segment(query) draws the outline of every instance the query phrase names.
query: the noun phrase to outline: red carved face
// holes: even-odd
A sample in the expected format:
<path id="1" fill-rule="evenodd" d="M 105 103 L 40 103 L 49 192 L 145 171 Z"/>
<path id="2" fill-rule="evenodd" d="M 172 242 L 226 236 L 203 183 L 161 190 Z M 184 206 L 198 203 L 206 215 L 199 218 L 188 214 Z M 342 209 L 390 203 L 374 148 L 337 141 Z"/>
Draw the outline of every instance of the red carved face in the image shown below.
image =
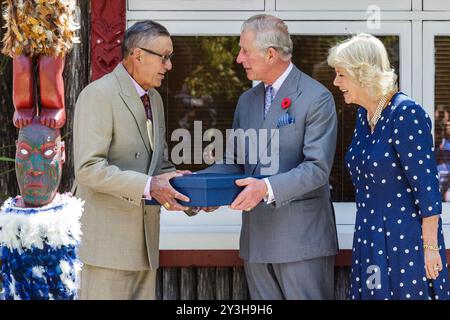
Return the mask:
<path id="1" fill-rule="evenodd" d="M 64 145 L 61 141 L 60 130 L 53 129 L 35 122 L 31 124 L 21 129 L 20 129 L 16 147 L 16 174 L 21 194 L 23 201 L 26 206 L 35 207 L 46 205 L 54 199 L 61 179 L 62 167 L 65 159 L 64 150 Z"/>

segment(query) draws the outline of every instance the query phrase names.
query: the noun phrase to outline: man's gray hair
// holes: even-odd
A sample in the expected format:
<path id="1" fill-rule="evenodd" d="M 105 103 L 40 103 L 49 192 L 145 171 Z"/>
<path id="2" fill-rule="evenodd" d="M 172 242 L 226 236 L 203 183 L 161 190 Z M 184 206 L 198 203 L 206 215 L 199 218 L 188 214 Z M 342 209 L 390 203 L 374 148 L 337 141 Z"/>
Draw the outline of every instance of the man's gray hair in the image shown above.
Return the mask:
<path id="1" fill-rule="evenodd" d="M 170 37 L 170 34 L 166 28 L 160 24 L 156 22 L 149 20 L 145 20 L 136 23 L 126 30 L 122 47 L 122 51 L 123 57 L 127 57 L 131 52 L 134 48 L 141 47 L 147 44 L 156 38 L 162 36 Z"/>
<path id="2" fill-rule="evenodd" d="M 265 14 L 260 14 L 251 17 L 244 22 L 242 27 L 242 31 L 252 31 L 255 35 L 256 46 L 263 52 L 272 47 L 279 52 L 283 60 L 287 60 L 291 59 L 293 50 L 293 44 L 289 34 L 288 28 L 284 21 L 274 16 Z"/>

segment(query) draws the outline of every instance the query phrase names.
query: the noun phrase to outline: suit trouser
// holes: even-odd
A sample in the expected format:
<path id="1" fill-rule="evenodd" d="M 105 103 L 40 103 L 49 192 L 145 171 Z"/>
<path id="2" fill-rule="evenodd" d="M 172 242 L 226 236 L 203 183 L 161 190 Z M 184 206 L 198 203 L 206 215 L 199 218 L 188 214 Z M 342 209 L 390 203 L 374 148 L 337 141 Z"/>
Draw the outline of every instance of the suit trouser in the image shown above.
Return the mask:
<path id="1" fill-rule="evenodd" d="M 284 299 L 293 300 L 330 300 L 334 299 L 334 266 L 335 256 L 328 256 L 299 262 L 281 263 L 265 264 L 267 263 L 254 263 L 244 262 L 244 266 L 250 294 L 252 300 L 280 300 Z"/>
<path id="2" fill-rule="evenodd" d="M 136 271 L 127 271 L 103 268 L 84 264 L 81 273 L 81 284 L 79 294 L 79 300 L 154 300 L 156 295 L 156 270 Z"/>

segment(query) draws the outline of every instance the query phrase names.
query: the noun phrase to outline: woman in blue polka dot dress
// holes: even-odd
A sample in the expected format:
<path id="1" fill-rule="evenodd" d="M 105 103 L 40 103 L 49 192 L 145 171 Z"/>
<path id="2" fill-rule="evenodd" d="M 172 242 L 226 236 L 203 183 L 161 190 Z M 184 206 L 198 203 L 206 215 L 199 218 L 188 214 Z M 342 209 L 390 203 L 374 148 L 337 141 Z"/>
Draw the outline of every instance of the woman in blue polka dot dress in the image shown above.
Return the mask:
<path id="1" fill-rule="evenodd" d="M 438 183 L 437 169 L 434 154 L 431 120 L 423 108 L 402 92 L 397 92 L 397 77 L 391 68 L 384 45 L 376 38 L 367 34 L 360 34 L 333 47 L 327 61 L 336 71 L 335 85 L 343 92 L 345 102 L 359 105 L 355 132 L 345 160 L 356 190 L 357 213 L 353 243 L 351 277 L 349 299 L 449 299 L 448 273 L 440 215 L 442 207 Z"/>

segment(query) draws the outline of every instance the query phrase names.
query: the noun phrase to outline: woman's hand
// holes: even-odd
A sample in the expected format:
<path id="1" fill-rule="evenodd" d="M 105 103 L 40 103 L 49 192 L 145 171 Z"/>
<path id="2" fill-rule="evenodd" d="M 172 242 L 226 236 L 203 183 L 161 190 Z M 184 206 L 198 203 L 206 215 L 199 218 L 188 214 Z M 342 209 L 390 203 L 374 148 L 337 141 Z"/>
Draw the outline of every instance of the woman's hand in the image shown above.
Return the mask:
<path id="1" fill-rule="evenodd" d="M 424 252 L 425 262 L 426 275 L 427 279 L 431 279 L 436 280 L 439 275 L 439 272 L 442 271 L 443 266 L 442 265 L 442 260 L 439 251 L 424 248 Z"/>
<path id="2" fill-rule="evenodd" d="M 426 278 L 435 280 L 439 276 L 439 272 L 443 270 L 442 261 L 439 251 L 438 244 L 438 230 L 440 215 L 433 215 L 428 217 L 424 217 L 422 220 L 422 236 L 424 247 L 424 254 L 426 274 Z"/>

